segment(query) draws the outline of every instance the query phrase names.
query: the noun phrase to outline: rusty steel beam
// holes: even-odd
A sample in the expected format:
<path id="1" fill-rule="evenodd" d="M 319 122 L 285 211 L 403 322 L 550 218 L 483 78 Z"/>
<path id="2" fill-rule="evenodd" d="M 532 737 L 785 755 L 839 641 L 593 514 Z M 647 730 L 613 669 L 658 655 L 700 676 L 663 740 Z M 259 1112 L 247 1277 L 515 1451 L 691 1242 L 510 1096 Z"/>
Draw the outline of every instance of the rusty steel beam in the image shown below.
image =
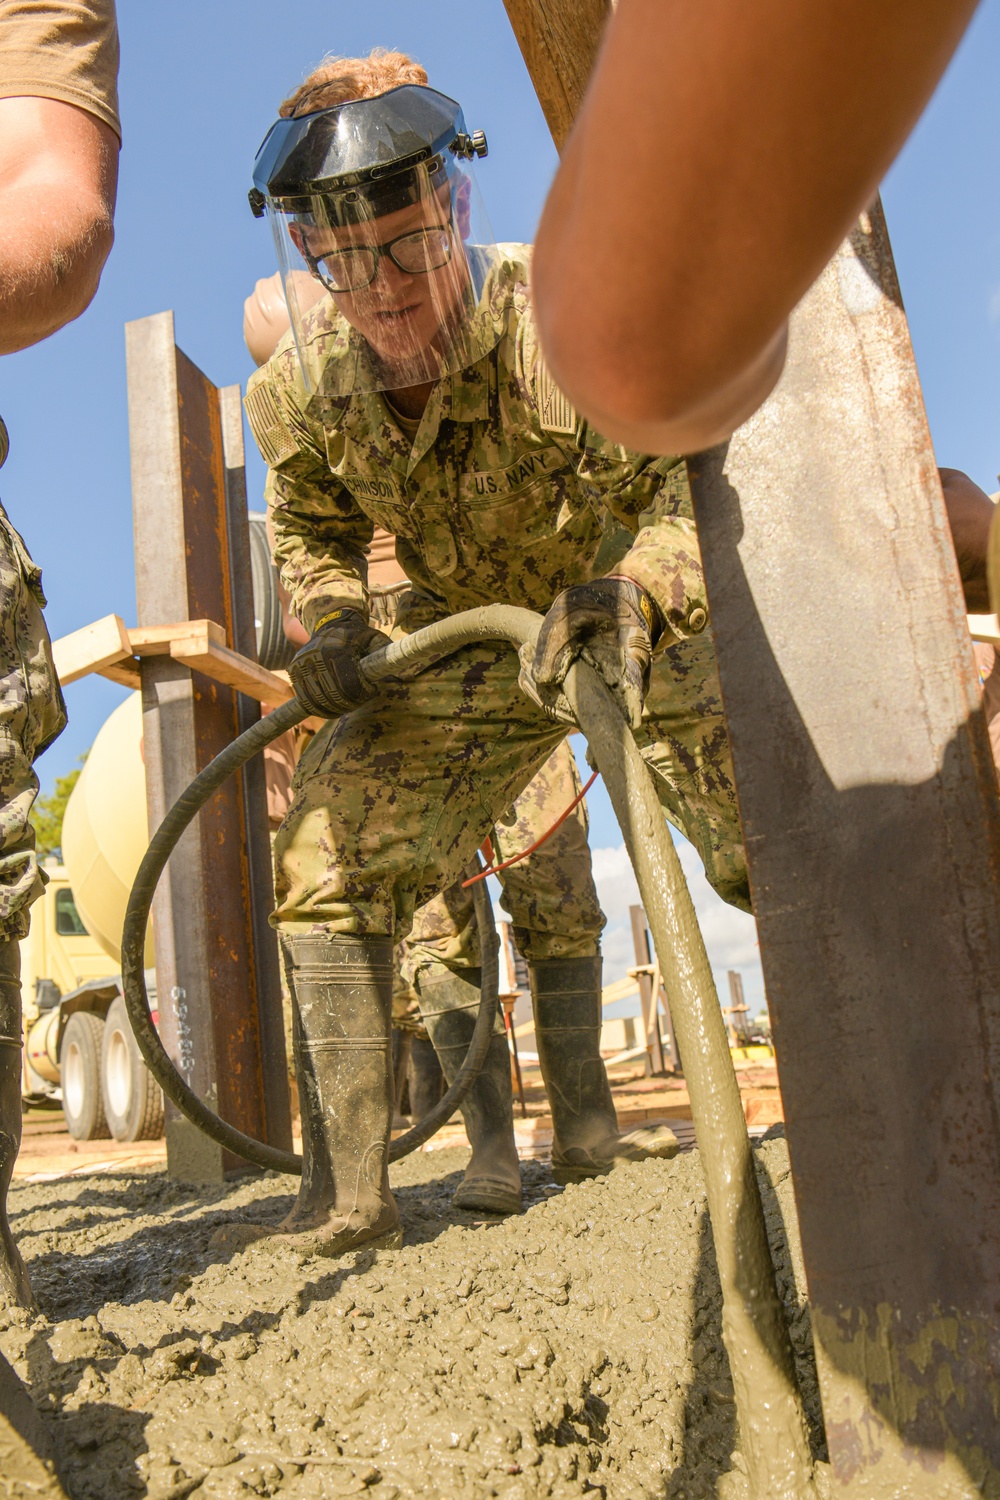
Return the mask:
<path id="1" fill-rule="evenodd" d="M 772 399 L 726 446 L 689 460 L 781 1078 L 835 1491 L 863 1500 L 952 1500 L 1000 1490 L 1000 826 L 995 775 L 976 694 L 963 606 L 913 356 L 881 208 L 876 205 L 797 311 L 786 373 Z M 610 6 L 599 0 L 504 0 L 557 147 L 562 147 L 585 88 Z"/>
<path id="2" fill-rule="evenodd" d="M 289 1136 L 283 1035 L 273 982 L 259 973 L 255 947 L 264 877 L 259 865 L 261 843 L 255 823 L 267 824 L 259 785 L 251 809 L 244 794 L 253 784 L 234 779 L 214 797 L 176 848 L 154 904 L 159 1024 L 166 1048 L 188 1082 L 223 1118 L 259 1139 L 287 1145 Z M 234 590 L 231 568 L 241 551 L 232 534 L 238 488 L 231 412 L 227 419 L 231 461 L 227 469 L 219 391 L 175 346 L 172 314 L 164 313 L 126 325 L 138 616 L 140 626 L 205 617 L 225 626 L 228 645 L 247 645 L 245 613 L 250 573 L 245 568 Z M 145 657 L 141 663 L 148 815 L 152 828 L 202 767 L 237 735 L 248 710 L 234 691 L 166 656 Z M 242 1165 L 211 1142 L 167 1104 L 168 1171 L 174 1178 L 196 1182 L 216 1181 Z M 256 854 L 257 869 L 251 874 L 249 851 Z"/>
<path id="3" fill-rule="evenodd" d="M 504 0 L 505 8 L 555 144 L 561 151 L 580 106 L 597 56 L 604 27 L 614 8 L 613 0 Z"/>
<path id="4" fill-rule="evenodd" d="M 274 908 L 273 870 L 268 822 L 264 756 L 257 756 L 240 771 L 248 888 L 247 892 L 256 978 L 255 995 L 261 1054 L 265 1117 L 269 1128 L 268 1143 L 285 1150 L 292 1150 L 291 1111 L 277 934 L 268 921 Z M 242 394 L 239 384 L 219 389 L 225 491 L 229 578 L 231 582 L 232 648 L 256 662 L 257 653 L 246 485 Z M 238 728 L 241 733 L 262 717 L 258 700 L 237 691 L 235 695 Z"/>
<path id="5" fill-rule="evenodd" d="M 689 461 L 779 1067 L 835 1492 L 867 1497 L 961 1497 L 1000 1492 L 1000 828 L 996 780 L 978 697 L 962 597 L 910 342 L 881 208 L 876 204 L 795 313 L 785 374 L 772 398 L 726 445 Z"/>

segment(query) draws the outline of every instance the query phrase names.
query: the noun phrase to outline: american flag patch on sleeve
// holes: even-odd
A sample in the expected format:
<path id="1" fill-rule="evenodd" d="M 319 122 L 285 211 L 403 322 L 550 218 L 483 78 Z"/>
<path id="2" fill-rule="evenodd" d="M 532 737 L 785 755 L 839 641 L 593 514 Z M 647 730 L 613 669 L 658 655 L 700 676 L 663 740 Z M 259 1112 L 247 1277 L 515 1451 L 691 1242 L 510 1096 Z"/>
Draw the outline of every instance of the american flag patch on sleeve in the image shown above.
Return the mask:
<path id="1" fill-rule="evenodd" d="M 577 413 L 568 399 L 556 385 L 539 351 L 536 358 L 535 371 L 535 391 L 542 430 L 553 434 L 574 435 L 577 427 Z"/>
<path id="2" fill-rule="evenodd" d="M 297 452 L 298 445 L 283 419 L 274 393 L 269 383 L 265 380 L 248 390 L 244 403 L 248 421 L 263 458 L 269 467 L 275 467 Z"/>

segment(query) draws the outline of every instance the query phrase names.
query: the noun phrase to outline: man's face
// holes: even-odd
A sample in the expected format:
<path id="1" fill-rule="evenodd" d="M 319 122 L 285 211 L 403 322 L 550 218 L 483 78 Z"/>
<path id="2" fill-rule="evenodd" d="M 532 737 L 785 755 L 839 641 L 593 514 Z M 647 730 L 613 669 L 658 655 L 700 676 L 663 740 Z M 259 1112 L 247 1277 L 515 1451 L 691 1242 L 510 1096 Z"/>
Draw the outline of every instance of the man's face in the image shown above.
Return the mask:
<path id="1" fill-rule="evenodd" d="M 297 226 L 304 250 L 317 262 L 333 251 L 323 266 L 337 278 L 337 252 L 376 249 L 374 277 L 367 286 L 331 293 L 339 310 L 388 366 L 404 368 L 430 349 L 447 324 L 460 313 L 470 280 L 463 246 L 451 219 L 450 194 L 445 192 L 362 224 L 341 227 Z M 444 264 L 428 270 L 403 270 L 388 251 L 391 246 L 399 258 L 410 264 L 422 263 L 423 241 L 408 236 L 425 236 L 431 261 L 448 256 Z M 354 256 L 355 263 L 371 262 L 369 256 Z"/>

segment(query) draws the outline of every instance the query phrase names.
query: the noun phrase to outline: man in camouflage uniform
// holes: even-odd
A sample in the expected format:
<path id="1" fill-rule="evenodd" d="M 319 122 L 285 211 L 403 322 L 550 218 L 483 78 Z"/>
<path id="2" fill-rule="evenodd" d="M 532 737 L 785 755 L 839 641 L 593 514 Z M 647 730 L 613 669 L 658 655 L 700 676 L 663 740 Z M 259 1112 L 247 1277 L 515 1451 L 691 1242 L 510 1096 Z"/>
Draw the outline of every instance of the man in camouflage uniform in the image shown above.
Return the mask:
<path id="1" fill-rule="evenodd" d="M 480 1003 L 480 942 L 472 894 L 459 882 L 417 909 L 409 937 L 394 948 L 392 1026 L 411 1035 L 410 1093 L 415 1119 L 422 1118 L 439 1099 L 443 1064 L 447 1080 L 452 1082 L 467 1052 Z M 513 917 L 515 940 L 532 964 L 577 957 L 594 960 L 605 921 L 593 882 L 585 805 L 580 803 L 542 845 L 500 875 L 504 906 Z M 501 1213 L 517 1212 L 521 1205 L 520 1167 L 515 1144 L 508 1046 L 499 1009 L 487 1059 L 461 1107 L 473 1156 L 453 1199 L 458 1207 Z M 572 1175 L 596 1175 L 617 1161 L 673 1152 L 676 1138 L 664 1123 L 620 1135 L 607 1088 L 585 1099 L 559 1069 L 560 1053 L 543 1050 L 544 1076 L 559 1140 L 556 1171 L 560 1172 L 560 1149 L 593 1134 L 595 1112 L 603 1122 L 604 1157 L 586 1164 L 577 1158 Z M 583 791 L 569 741 L 564 739 L 490 833 L 499 862 L 523 852 L 546 834 Z M 395 556 L 395 537 L 377 528 L 366 557 L 370 624 L 390 635 L 395 628 L 397 610 L 410 585 Z M 290 324 L 278 275 L 259 282 L 244 306 L 244 339 L 258 366 L 268 360 Z M 597 1033 L 592 1038 L 591 1070 L 603 1085 Z M 298 293 L 314 302 L 324 293 L 317 281 Z M 301 641 L 301 626 L 286 616 L 285 633 Z"/>
<path id="2" fill-rule="evenodd" d="M 117 112 L 118 41 L 113 0 L 52 0 L 42 7 L 27 0 L 7 0 L 0 7 L 0 348 L 7 355 L 47 337 L 83 311 L 93 296 L 110 247 L 120 133 Z M 5 1201 L 21 1137 L 21 1013 L 19 941 L 28 931 L 28 908 L 44 888 L 28 816 L 39 786 L 31 763 L 64 728 L 65 713 L 42 613 L 41 573 L 0 505 L 0 1302 L 31 1306 L 30 1282 L 9 1227 Z M 0 468 L 8 454 L 8 431 L 0 418 Z"/>
<path id="3" fill-rule="evenodd" d="M 301 1243 L 335 1254 L 364 1242 L 398 1243 L 398 1216 L 384 1172 L 391 1102 L 387 1058 L 393 937 L 409 931 L 418 907 L 455 881 L 480 843 L 566 734 L 560 683 L 582 650 L 613 689 L 654 772 L 665 812 L 694 842 L 719 893 L 748 907 L 745 869 L 695 531 L 680 462 L 632 455 L 587 428 L 554 387 L 539 355 L 527 287 L 528 249 L 509 245 L 490 258 L 461 242 L 470 196 L 467 173 L 454 159 L 477 149 L 454 102 L 407 80 L 345 94 L 332 63 L 305 83 L 260 150 L 252 203 L 286 232 L 333 295 L 312 306 L 249 386 L 246 412 L 266 463 L 277 558 L 296 613 L 313 637 L 290 669 L 298 697 L 315 712 L 339 716 L 317 734 L 300 761 L 291 809 L 277 837 L 276 923 L 298 1011 L 299 1071 L 303 1079 L 305 1168 L 299 1198 L 285 1226 Z M 356 661 L 386 638 L 369 624 L 364 554 L 376 524 L 391 532 L 411 587 L 400 600 L 393 634 L 403 634 L 462 609 L 501 599 L 547 613 L 536 656 L 524 666 L 506 643 L 471 645 L 409 680 L 365 688 Z M 566 1179 L 603 1165 L 612 1109 L 599 1053 L 600 959 L 595 953 L 531 963 L 539 1051 L 595 1133 L 555 1140 L 554 1163 Z M 463 324 L 465 363 L 449 357 L 459 307 Z M 356 158 L 370 139 L 370 167 Z"/>

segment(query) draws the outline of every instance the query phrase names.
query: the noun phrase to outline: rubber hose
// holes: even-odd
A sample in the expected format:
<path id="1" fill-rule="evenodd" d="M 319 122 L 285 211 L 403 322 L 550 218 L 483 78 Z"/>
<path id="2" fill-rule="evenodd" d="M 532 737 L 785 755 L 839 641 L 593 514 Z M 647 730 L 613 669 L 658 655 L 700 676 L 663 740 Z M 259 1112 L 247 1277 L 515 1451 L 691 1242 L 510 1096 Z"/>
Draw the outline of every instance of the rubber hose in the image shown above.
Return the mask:
<path id="1" fill-rule="evenodd" d="M 777 1287 L 751 1145 L 717 991 L 691 895 L 648 768 L 606 684 L 584 661 L 577 661 L 567 675 L 563 688 L 602 775 L 632 862 L 661 971 L 683 1063 L 701 1155 L 717 1265 L 723 1297 L 723 1336 L 730 1363 L 743 1454 L 748 1463 L 751 1494 L 773 1500 L 807 1500 L 815 1494 L 807 1429 L 784 1312 Z"/>
<path id="2" fill-rule="evenodd" d="M 143 963 L 146 928 L 155 891 L 170 854 L 199 809 L 232 774 L 274 740 L 307 718 L 309 712 L 294 698 L 261 719 L 209 763 L 167 813 L 150 842 L 135 879 L 127 907 L 122 940 L 122 976 L 124 997 L 132 1029 L 144 1061 L 166 1096 L 195 1125 L 224 1148 L 262 1168 L 301 1175 L 302 1157 L 253 1139 L 222 1120 L 191 1090 L 167 1055 L 151 1016 Z M 542 618 L 528 610 L 498 605 L 467 611 L 412 633 L 363 659 L 362 676 L 372 685 L 389 678 L 409 676 L 465 646 L 488 640 L 504 640 L 515 646 L 534 639 Z M 498 942 L 489 894 L 482 881 L 473 890 L 483 961 L 481 1003 L 469 1050 L 453 1083 L 430 1115 L 390 1145 L 389 1160 L 397 1160 L 423 1144 L 446 1122 L 465 1099 L 483 1064 L 489 1047 L 498 1000 Z"/>

